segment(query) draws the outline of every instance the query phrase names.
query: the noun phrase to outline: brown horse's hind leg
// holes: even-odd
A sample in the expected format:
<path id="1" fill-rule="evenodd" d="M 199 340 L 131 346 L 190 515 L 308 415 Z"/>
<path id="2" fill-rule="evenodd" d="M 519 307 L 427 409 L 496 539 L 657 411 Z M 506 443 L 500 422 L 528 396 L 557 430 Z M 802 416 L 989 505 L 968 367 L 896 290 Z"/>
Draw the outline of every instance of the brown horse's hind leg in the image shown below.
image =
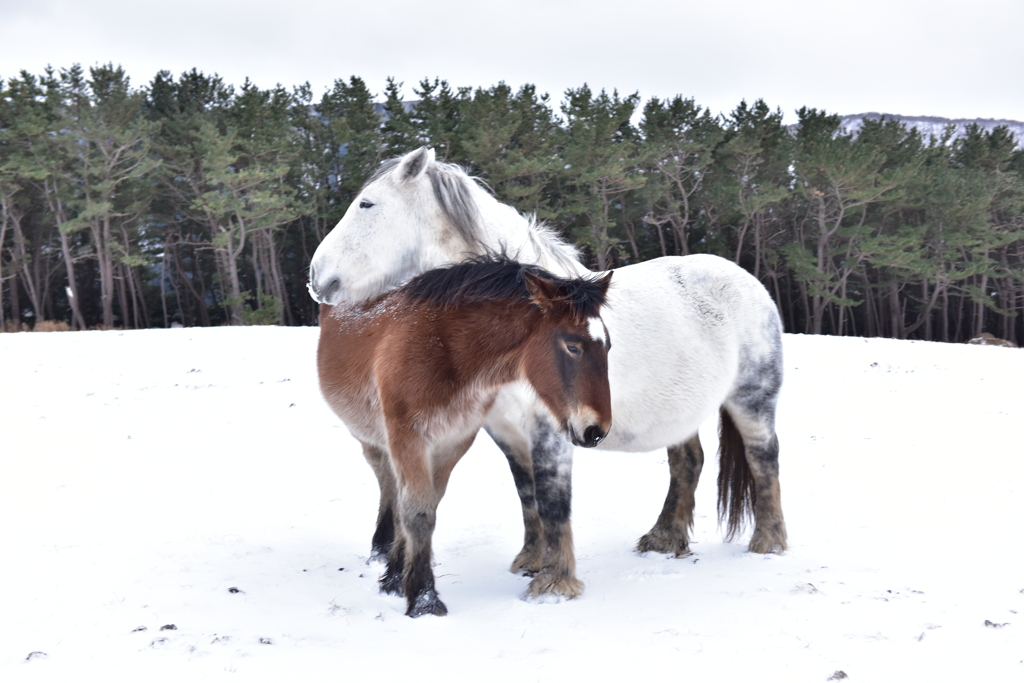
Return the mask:
<path id="1" fill-rule="evenodd" d="M 575 560 L 570 520 L 571 504 L 571 471 L 573 447 L 547 420 L 538 419 L 534 426 L 533 434 L 532 461 L 538 513 L 543 527 L 543 553 L 541 569 L 533 579 L 527 590 L 527 595 L 533 597 L 553 595 L 572 599 L 582 594 L 585 584 L 575 576 Z"/>
<path id="2" fill-rule="evenodd" d="M 528 576 L 535 576 L 542 567 L 544 543 L 543 529 L 537 505 L 532 459 L 527 449 L 514 447 L 500 435 L 496 429 L 488 428 L 488 434 L 507 458 L 521 503 L 524 525 L 524 540 L 523 547 L 512 562 L 509 570 L 513 573 L 522 572 Z"/>
<path id="3" fill-rule="evenodd" d="M 690 554 L 689 545 L 689 533 L 693 526 L 695 501 L 695 491 L 704 461 L 704 453 L 697 434 L 685 442 L 668 448 L 668 456 L 670 471 L 670 483 L 668 493 L 661 513 L 653 528 L 638 541 L 636 551 L 642 553 L 651 551 L 670 554 L 680 557 Z"/>
<path id="4" fill-rule="evenodd" d="M 395 538 L 396 520 L 397 511 L 395 506 L 397 494 L 394 473 L 387 454 L 383 451 L 369 444 L 361 442 L 364 456 L 372 468 L 377 478 L 380 491 L 380 497 L 378 515 L 374 534 L 371 543 L 371 553 L 370 560 L 384 561 L 388 556 Z"/>
<path id="5" fill-rule="evenodd" d="M 405 563 L 405 539 L 403 534 L 399 534 L 393 543 L 386 557 L 386 568 L 379 580 L 380 591 L 384 593 L 399 596 L 404 595 L 403 586 Z"/>

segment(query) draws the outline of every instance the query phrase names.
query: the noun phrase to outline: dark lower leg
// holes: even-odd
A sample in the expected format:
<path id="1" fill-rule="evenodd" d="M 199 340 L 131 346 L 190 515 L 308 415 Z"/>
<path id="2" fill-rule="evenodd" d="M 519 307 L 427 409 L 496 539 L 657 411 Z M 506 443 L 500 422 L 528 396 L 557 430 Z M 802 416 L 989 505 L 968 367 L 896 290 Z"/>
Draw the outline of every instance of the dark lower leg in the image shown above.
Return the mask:
<path id="1" fill-rule="evenodd" d="M 553 594 L 571 598 L 581 595 L 585 585 L 575 576 L 575 560 L 570 519 L 571 509 L 571 482 L 572 446 L 547 423 L 539 421 L 535 428 L 532 457 L 538 516 L 543 530 L 541 568 L 531 583 L 527 593 L 534 596 Z"/>
<path id="2" fill-rule="evenodd" d="M 435 515 L 433 510 L 411 510 L 404 506 L 402 521 L 407 540 L 404 574 L 402 583 L 407 602 L 407 615 L 414 618 L 426 614 L 442 616 L 447 614 L 447 608 L 437 595 L 434 576 L 431 566 L 431 539 L 435 524 Z"/>
<path id="3" fill-rule="evenodd" d="M 405 539 L 400 535 L 392 545 L 387 557 L 386 568 L 379 581 L 380 590 L 385 593 L 399 596 L 403 595 L 403 578 L 405 566 Z"/>
<path id="4" fill-rule="evenodd" d="M 766 445 L 747 446 L 747 458 L 754 481 L 756 494 L 754 507 L 755 527 L 749 546 L 750 552 L 765 553 L 782 553 L 787 547 L 787 534 L 781 506 L 778 459 L 779 448 L 777 438 L 773 435 Z"/>
<path id="5" fill-rule="evenodd" d="M 704 456 L 698 435 L 694 435 L 685 443 L 667 448 L 670 471 L 670 485 L 663 508 L 656 523 L 649 532 L 639 539 L 636 550 L 641 553 L 650 551 L 673 554 L 677 557 L 689 554 L 689 533 L 692 528 L 695 503 L 695 490 L 703 466 Z"/>
<path id="6" fill-rule="evenodd" d="M 371 560 L 378 560 L 386 558 L 390 551 L 395 539 L 395 517 L 393 508 L 390 503 L 385 504 L 383 500 L 378 515 L 376 527 L 371 544 Z"/>
<path id="7" fill-rule="evenodd" d="M 366 443 L 362 443 L 364 456 L 376 475 L 380 491 L 378 514 L 375 530 L 371 542 L 371 560 L 382 560 L 388 556 L 395 538 L 396 521 L 395 516 L 395 504 L 397 493 L 394 473 L 389 457 L 384 451 Z"/>
<path id="8" fill-rule="evenodd" d="M 530 576 L 541 570 L 544 542 L 542 525 L 537 507 L 536 490 L 533 473 L 532 460 L 529 453 L 520 452 L 500 438 L 493 431 L 487 430 L 491 437 L 507 458 L 521 503 L 524 526 L 524 540 L 523 547 L 514 560 L 510 568 L 513 573 L 523 572 Z"/>

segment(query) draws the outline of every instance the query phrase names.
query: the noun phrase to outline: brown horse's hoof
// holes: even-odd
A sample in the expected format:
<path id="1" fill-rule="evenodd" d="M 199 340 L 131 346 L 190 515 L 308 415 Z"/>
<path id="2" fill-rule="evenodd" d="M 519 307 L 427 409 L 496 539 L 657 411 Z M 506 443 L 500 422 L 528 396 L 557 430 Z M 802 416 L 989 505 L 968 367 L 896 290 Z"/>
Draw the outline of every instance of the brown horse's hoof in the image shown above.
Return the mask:
<path id="1" fill-rule="evenodd" d="M 678 558 L 692 554 L 688 546 L 688 539 L 684 533 L 673 533 L 669 530 L 661 529 L 656 527 L 640 538 L 635 549 L 637 553 L 655 552 L 663 554 L 670 554 Z"/>
<path id="2" fill-rule="evenodd" d="M 398 596 L 403 596 L 403 577 L 401 573 L 392 573 L 386 570 L 379 580 L 380 591 L 386 594 Z"/>
<path id="3" fill-rule="evenodd" d="M 409 600 L 408 607 L 406 615 L 412 618 L 416 618 L 423 615 L 446 616 L 448 612 L 447 608 L 434 590 L 427 590 L 419 595 L 415 600 Z"/>
<path id="4" fill-rule="evenodd" d="M 582 595 L 585 585 L 581 580 L 551 568 L 543 568 L 530 583 L 526 592 L 525 598 L 536 598 L 555 597 L 569 599 L 573 599 Z"/>

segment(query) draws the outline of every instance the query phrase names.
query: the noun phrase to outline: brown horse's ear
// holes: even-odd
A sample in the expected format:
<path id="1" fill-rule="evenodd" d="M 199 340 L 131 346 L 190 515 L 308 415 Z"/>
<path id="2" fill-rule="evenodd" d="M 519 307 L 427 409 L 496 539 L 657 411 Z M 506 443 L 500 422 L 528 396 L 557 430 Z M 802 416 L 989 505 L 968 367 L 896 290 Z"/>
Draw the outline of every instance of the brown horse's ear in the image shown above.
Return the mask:
<path id="1" fill-rule="evenodd" d="M 545 314 L 550 311 L 557 294 L 557 285 L 528 271 L 524 273 L 527 287 L 530 294 L 531 303 L 537 305 Z"/>
<path id="2" fill-rule="evenodd" d="M 597 284 L 600 288 L 603 296 L 606 295 L 612 279 L 613 273 L 611 270 L 607 274 L 597 281 Z"/>

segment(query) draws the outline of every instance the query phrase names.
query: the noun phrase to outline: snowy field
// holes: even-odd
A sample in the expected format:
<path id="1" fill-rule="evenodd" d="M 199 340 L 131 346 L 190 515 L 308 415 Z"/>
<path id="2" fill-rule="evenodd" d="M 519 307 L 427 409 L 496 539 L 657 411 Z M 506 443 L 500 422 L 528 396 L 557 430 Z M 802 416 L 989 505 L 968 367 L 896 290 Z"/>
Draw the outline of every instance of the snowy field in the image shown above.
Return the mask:
<path id="1" fill-rule="evenodd" d="M 528 579 L 506 571 L 523 539 L 519 505 L 504 457 L 483 434 L 455 471 L 439 513 L 434 548 L 439 590 L 451 613 L 445 618 L 406 619 L 404 599 L 377 592 L 378 564 L 366 564 L 377 503 L 376 482 L 356 443 L 321 400 L 315 376 L 316 329 L 267 327 L 0 335 L 0 681 L 386 680 L 395 675 L 446 681 L 662 680 L 713 681 L 1024 681 L 1024 350 L 874 339 L 786 336 L 786 376 L 779 413 L 782 498 L 792 548 L 780 557 L 745 553 L 746 539 L 724 544 L 715 517 L 715 424 L 701 431 L 708 460 L 698 492 L 694 555 L 681 559 L 632 553 L 632 546 L 657 518 L 669 482 L 665 452 L 636 455 L 576 450 L 573 522 L 579 575 L 588 588 L 580 599 L 550 605 L 522 601 Z"/>

